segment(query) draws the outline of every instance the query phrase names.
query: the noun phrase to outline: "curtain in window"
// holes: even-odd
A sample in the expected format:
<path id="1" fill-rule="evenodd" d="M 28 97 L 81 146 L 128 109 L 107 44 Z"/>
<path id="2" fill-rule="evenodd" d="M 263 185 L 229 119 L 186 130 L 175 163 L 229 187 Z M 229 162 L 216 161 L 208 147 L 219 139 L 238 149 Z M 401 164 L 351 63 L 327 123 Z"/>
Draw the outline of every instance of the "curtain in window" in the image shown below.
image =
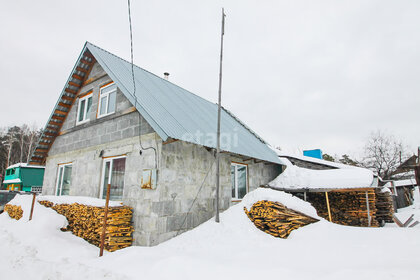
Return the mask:
<path id="1" fill-rule="evenodd" d="M 238 198 L 240 198 L 240 199 L 244 197 L 246 193 L 247 177 L 246 166 L 242 165 L 237 165 L 237 177 Z"/>
<path id="2" fill-rule="evenodd" d="M 109 182 L 111 184 L 110 195 L 110 200 L 121 200 L 123 196 L 124 181 L 125 167 L 125 158 L 120 158 L 105 162 L 104 177 L 103 194 L 102 196 L 104 200 L 106 197 L 107 186 Z"/>

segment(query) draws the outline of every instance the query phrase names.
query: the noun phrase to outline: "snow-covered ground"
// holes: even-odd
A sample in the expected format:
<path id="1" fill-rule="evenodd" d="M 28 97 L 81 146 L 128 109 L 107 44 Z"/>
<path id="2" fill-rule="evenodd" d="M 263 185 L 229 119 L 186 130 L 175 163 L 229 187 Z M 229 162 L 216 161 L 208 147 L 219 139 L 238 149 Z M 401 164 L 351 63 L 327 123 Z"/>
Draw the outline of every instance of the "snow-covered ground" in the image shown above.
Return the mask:
<path id="1" fill-rule="evenodd" d="M 335 279 L 419 279 L 420 271 L 420 226 L 413 228 L 386 227 L 382 228 L 361 228 L 336 225 L 323 220 L 296 230 L 286 239 L 275 238 L 260 231 L 251 223 L 244 213 L 243 206 L 248 207 L 255 201 L 261 199 L 269 199 L 283 203 L 292 208 L 312 216 L 317 215 L 311 206 L 286 194 L 266 189 L 262 189 L 251 193 L 240 203 L 221 214 L 221 223 L 217 224 L 211 220 L 194 229 L 156 247 L 131 247 L 112 253 L 106 253 L 104 257 L 98 258 L 99 249 L 68 232 L 63 233 L 58 229 L 66 224 L 66 219 L 53 211 L 40 205 L 36 206 L 33 220 L 28 222 L 30 196 L 19 196 L 14 203 L 23 205 L 24 217 L 19 221 L 11 220 L 7 214 L 0 215 L 0 279 Z M 415 219 L 420 220 L 420 201 L 417 188 L 416 204 L 408 209 L 400 210 L 400 217 L 415 213 Z"/>

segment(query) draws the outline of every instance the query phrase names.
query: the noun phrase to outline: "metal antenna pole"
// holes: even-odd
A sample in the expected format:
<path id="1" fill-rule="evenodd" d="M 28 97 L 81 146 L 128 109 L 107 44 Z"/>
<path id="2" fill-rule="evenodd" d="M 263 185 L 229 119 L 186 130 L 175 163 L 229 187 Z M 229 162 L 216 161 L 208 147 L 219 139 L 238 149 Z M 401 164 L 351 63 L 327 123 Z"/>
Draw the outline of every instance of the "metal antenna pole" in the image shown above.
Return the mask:
<path id="1" fill-rule="evenodd" d="M 216 165 L 216 215 L 215 220 L 218 224 L 220 220 L 219 217 L 219 201 L 220 179 L 220 128 L 221 122 L 220 124 L 221 114 L 221 100 L 222 78 L 222 71 L 223 49 L 223 39 L 224 33 L 225 15 L 223 7 L 222 10 L 222 18 L 221 41 L 220 61 L 219 78 L 218 101 L 218 108 L 217 131 L 217 142 Z"/>

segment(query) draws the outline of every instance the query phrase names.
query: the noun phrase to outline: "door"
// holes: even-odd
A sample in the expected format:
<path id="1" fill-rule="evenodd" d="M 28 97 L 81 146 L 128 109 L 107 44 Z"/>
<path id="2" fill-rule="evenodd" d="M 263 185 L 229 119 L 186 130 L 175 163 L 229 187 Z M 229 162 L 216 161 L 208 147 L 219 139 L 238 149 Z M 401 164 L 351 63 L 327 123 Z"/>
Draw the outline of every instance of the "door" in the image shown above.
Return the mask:
<path id="1" fill-rule="evenodd" d="M 107 185 L 111 183 L 110 194 L 110 200 L 122 200 L 123 194 L 124 185 L 125 165 L 126 157 L 115 157 L 113 158 L 109 158 L 104 160 L 102 180 L 102 185 L 100 197 L 104 199 L 106 198 Z"/>
<path id="2" fill-rule="evenodd" d="M 57 180 L 56 195 L 58 196 L 65 195 L 69 195 L 69 194 L 71 183 L 72 164 L 64 164 L 58 166 L 58 173 Z"/>

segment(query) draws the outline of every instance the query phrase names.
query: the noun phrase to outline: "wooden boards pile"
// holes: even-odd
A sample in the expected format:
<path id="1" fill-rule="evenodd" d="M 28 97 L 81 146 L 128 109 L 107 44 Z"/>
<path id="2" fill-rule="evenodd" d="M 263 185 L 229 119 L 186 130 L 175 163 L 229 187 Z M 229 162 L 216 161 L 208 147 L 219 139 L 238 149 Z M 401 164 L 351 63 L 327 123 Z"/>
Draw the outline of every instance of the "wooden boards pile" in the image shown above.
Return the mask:
<path id="1" fill-rule="evenodd" d="M 379 223 L 385 222 L 388 223 L 393 223 L 393 215 L 395 211 L 394 212 L 393 200 L 390 192 L 382 192 L 378 189 L 376 192 L 376 209 L 377 207 L 376 218 Z"/>
<path id="2" fill-rule="evenodd" d="M 61 230 L 66 231 L 70 231 L 77 236 L 81 237 L 90 243 L 99 246 L 103 223 L 105 208 L 89 206 L 76 203 L 72 204 L 53 204 L 52 202 L 43 200 L 38 202 L 46 207 L 50 207 L 67 218 L 69 225 Z M 118 207 L 109 207 L 106 230 L 105 249 L 109 251 L 113 251 L 127 247 L 132 245 L 133 240 L 132 233 L 134 230 L 131 223 L 132 217 L 132 208 L 125 206 L 120 206 Z"/>
<path id="3" fill-rule="evenodd" d="M 351 190 L 347 191 L 341 190 L 339 191 L 329 191 L 328 194 L 331 213 L 332 222 L 339 224 L 351 226 L 368 226 L 368 213 L 366 199 L 366 191 L 364 190 L 359 191 Z M 326 200 L 325 192 L 320 192 L 318 193 L 307 193 L 307 200 L 314 206 L 317 211 L 318 215 L 328 220 L 329 220 L 328 210 Z M 369 212 L 371 222 L 371 226 L 379 226 L 376 216 L 377 211 L 376 204 L 376 196 L 374 188 L 367 190 L 368 194 Z"/>
<path id="4" fill-rule="evenodd" d="M 244 211 L 257 228 L 273 236 L 283 238 L 287 238 L 291 232 L 293 230 L 298 228 L 318 221 L 318 220 L 296 211 L 292 210 L 277 202 L 273 202 L 265 200 L 254 203 L 249 212 L 245 206 Z"/>
<path id="5" fill-rule="evenodd" d="M 9 204 L 6 204 L 4 208 L 4 211 L 7 212 L 10 217 L 17 220 L 21 219 L 23 215 L 23 211 L 21 207 L 22 206 L 17 206 Z"/>

